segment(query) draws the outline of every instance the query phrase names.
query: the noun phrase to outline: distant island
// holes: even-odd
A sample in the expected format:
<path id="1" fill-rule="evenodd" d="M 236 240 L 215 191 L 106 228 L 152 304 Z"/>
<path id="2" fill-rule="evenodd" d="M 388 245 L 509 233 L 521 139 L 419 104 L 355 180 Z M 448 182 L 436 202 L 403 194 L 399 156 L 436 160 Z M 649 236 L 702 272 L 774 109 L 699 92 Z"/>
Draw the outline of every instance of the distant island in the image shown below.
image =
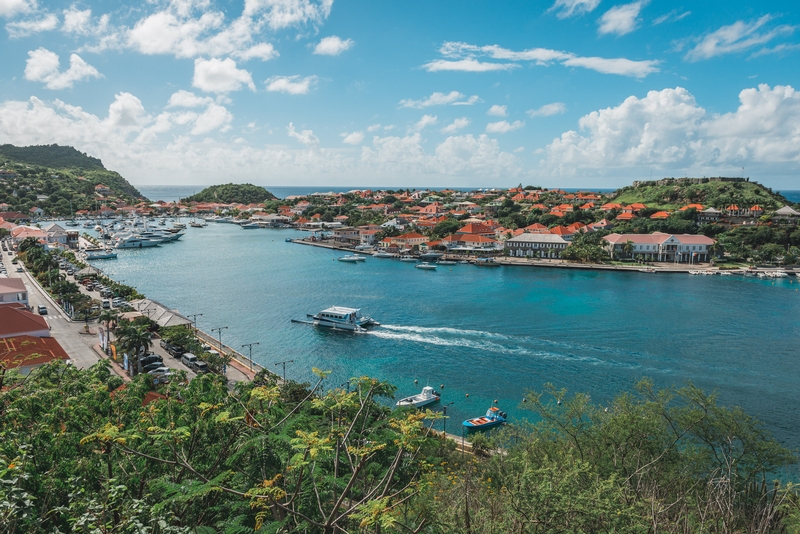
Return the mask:
<path id="1" fill-rule="evenodd" d="M 274 195 L 263 187 L 250 184 L 241 184 L 227 183 L 229 184 L 216 185 L 208 187 L 197 193 L 183 200 L 186 202 L 210 202 L 248 204 L 256 204 L 277 199 Z"/>

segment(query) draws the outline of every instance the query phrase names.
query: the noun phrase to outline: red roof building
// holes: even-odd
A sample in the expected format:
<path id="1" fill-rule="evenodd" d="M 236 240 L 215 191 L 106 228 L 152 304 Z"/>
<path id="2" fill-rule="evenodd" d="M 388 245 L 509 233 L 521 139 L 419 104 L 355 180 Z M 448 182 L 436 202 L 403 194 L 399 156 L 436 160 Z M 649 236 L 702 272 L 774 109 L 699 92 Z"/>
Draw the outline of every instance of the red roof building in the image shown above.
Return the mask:
<path id="1" fill-rule="evenodd" d="M 23 306 L 15 303 L 8 304 L 0 304 L 0 338 L 6 338 L 24 335 L 39 337 L 49 337 L 50 333 L 49 326 L 43 317 L 32 313 Z"/>
<path id="2" fill-rule="evenodd" d="M 63 348 L 54 338 L 24 335 L 0 339 L 0 366 L 7 369 L 14 368 L 26 375 L 33 369 L 55 360 L 68 361 L 69 357 Z"/>

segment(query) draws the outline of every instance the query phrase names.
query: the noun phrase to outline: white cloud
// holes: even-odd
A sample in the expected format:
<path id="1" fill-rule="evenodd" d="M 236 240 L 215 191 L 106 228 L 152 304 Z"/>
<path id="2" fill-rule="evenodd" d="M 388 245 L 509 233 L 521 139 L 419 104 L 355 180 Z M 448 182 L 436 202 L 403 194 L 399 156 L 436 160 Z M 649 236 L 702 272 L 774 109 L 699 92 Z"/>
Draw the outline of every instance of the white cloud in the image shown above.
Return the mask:
<path id="1" fill-rule="evenodd" d="M 0 0 L 0 16 L 10 17 L 19 13 L 25 13 L 33 10 L 37 5 L 36 0 Z"/>
<path id="2" fill-rule="evenodd" d="M 363 132 L 359 131 L 349 133 L 344 133 L 340 134 L 343 138 L 342 142 L 346 144 L 357 145 L 361 143 L 365 137 Z"/>
<path id="3" fill-rule="evenodd" d="M 436 124 L 438 121 L 438 117 L 426 114 L 415 124 L 408 129 L 409 133 L 414 132 L 419 132 L 428 127 Z"/>
<path id="4" fill-rule="evenodd" d="M 315 47 L 313 53 L 319 55 L 325 55 L 336 56 L 351 48 L 356 43 L 351 39 L 343 40 L 337 36 L 330 36 L 322 39 Z"/>
<path id="5" fill-rule="evenodd" d="M 502 134 L 510 132 L 518 129 L 525 125 L 524 123 L 518 120 L 512 123 L 504 120 L 487 124 L 486 129 L 486 133 L 498 133 Z"/>
<path id="6" fill-rule="evenodd" d="M 167 105 L 167 107 L 190 107 L 188 108 L 206 106 L 214 102 L 211 97 L 200 97 L 191 92 L 183 90 L 179 90 L 171 95 Z"/>
<path id="7" fill-rule="evenodd" d="M 567 52 L 541 48 L 536 48 L 519 51 L 514 51 L 495 45 L 479 46 L 461 42 L 445 42 L 438 51 L 449 60 L 437 60 L 422 66 L 429 71 L 446 70 L 456 70 L 477 72 L 495 70 L 506 70 L 519 67 L 518 63 L 499 63 L 481 62 L 474 58 L 482 56 L 500 60 L 513 61 L 533 61 L 536 65 L 545 66 L 558 62 L 565 66 L 573 66 L 585 68 L 608 74 L 615 74 L 640 78 L 659 71 L 659 61 L 653 60 L 638 61 L 620 58 L 583 57 Z"/>
<path id="8" fill-rule="evenodd" d="M 374 124 L 367 127 L 367 129 L 368 132 L 373 132 L 378 130 L 381 129 L 382 125 L 380 124 Z"/>
<path id="9" fill-rule="evenodd" d="M 82 35 L 88 35 L 91 31 L 90 23 L 91 19 L 91 9 L 79 10 L 74 5 L 64 11 L 64 22 L 61 29 L 66 33 L 70 33 Z"/>
<path id="10" fill-rule="evenodd" d="M 236 66 L 236 62 L 229 58 L 222 60 L 214 58 L 207 60 L 199 58 L 194 61 L 194 73 L 192 85 L 206 92 L 225 93 L 239 90 L 243 84 L 247 86 L 255 92 L 255 87 L 251 75 L 247 70 L 239 69 Z"/>
<path id="11" fill-rule="evenodd" d="M 530 117 L 545 116 L 550 116 L 558 114 L 562 114 L 566 112 L 566 104 L 559 102 L 554 103 L 546 104 L 537 109 L 533 110 L 529 110 L 527 113 Z"/>
<path id="12" fill-rule="evenodd" d="M 593 11 L 599 4 L 601 0 L 556 0 L 552 7 L 547 11 L 555 11 L 558 18 L 562 19 L 581 15 Z"/>
<path id="13" fill-rule="evenodd" d="M 329 15 L 334 0 L 321 0 L 317 2 L 310 0 L 245 0 L 244 16 L 259 16 L 266 21 L 270 28 L 274 30 L 311 23 L 320 25 Z"/>
<path id="14" fill-rule="evenodd" d="M 194 127 L 191 131 L 191 134 L 196 135 L 204 134 L 216 129 L 220 128 L 224 131 L 228 125 L 232 122 L 233 116 L 226 108 L 212 102 L 205 111 L 196 119 Z"/>
<path id="15" fill-rule="evenodd" d="M 574 57 L 563 62 L 564 66 L 580 67 L 589 69 L 606 74 L 614 74 L 639 78 L 643 78 L 652 73 L 659 72 L 659 61 L 655 60 L 651 60 L 635 61 L 624 58 L 614 58 L 610 59 L 598 57 Z"/>
<path id="16" fill-rule="evenodd" d="M 682 12 L 678 9 L 674 9 L 669 12 L 653 20 L 653 25 L 659 25 L 666 22 L 676 22 L 681 20 L 691 15 L 691 11 L 686 11 Z"/>
<path id="17" fill-rule="evenodd" d="M 48 89 L 57 90 L 73 87 L 74 83 L 89 78 L 98 78 L 103 76 L 95 68 L 87 63 L 76 54 L 70 55 L 70 66 L 65 72 L 60 72 L 60 62 L 57 54 L 44 48 L 28 52 L 25 71 L 25 79 L 44 83 Z"/>
<path id="18" fill-rule="evenodd" d="M 28 36 L 37 33 L 54 30 L 58 25 L 58 18 L 52 14 L 48 14 L 38 19 L 6 23 L 6 28 L 10 38 L 19 38 Z"/>
<path id="19" fill-rule="evenodd" d="M 441 133 L 446 134 L 454 133 L 459 130 L 464 128 L 469 125 L 471 121 L 466 117 L 454 119 L 454 122 L 441 129 Z"/>
<path id="20" fill-rule="evenodd" d="M 291 137 L 295 138 L 301 143 L 311 148 L 315 148 L 319 146 L 319 139 L 314 135 L 312 130 L 302 130 L 301 132 L 297 132 L 295 128 L 291 122 L 287 128 L 287 134 Z"/>
<path id="21" fill-rule="evenodd" d="M 724 26 L 713 32 L 704 36 L 696 46 L 686 54 L 685 58 L 690 61 L 698 61 L 725 54 L 739 52 L 768 42 L 779 36 L 789 34 L 795 30 L 793 26 L 783 25 L 767 30 L 762 28 L 773 19 L 773 15 L 765 15 L 757 20 L 749 23 L 740 21 L 728 26 Z"/>
<path id="22" fill-rule="evenodd" d="M 507 106 L 503 105 L 492 105 L 488 111 L 486 115 L 503 117 L 507 116 Z"/>
<path id="23" fill-rule="evenodd" d="M 436 60 L 428 63 L 422 66 L 429 72 L 450 71 L 483 72 L 504 70 L 508 70 L 519 67 L 518 65 L 512 64 L 480 62 L 474 59 L 469 58 L 456 61 Z"/>
<path id="24" fill-rule="evenodd" d="M 602 15 L 598 21 L 599 27 L 597 32 L 601 35 L 614 34 L 621 36 L 632 32 L 636 29 L 639 22 L 639 14 L 642 8 L 646 5 L 647 1 L 643 0 L 632 3 L 615 6 Z"/>
<path id="25" fill-rule="evenodd" d="M 480 100 L 476 94 L 463 101 L 465 95 L 457 91 L 452 91 L 448 93 L 435 92 L 426 98 L 418 100 L 405 99 L 400 101 L 399 104 L 402 107 L 420 109 L 433 106 L 442 105 L 471 105 Z"/>
<path id="26" fill-rule="evenodd" d="M 279 54 L 272 44 L 266 43 L 259 43 L 243 50 L 237 50 L 232 53 L 232 56 L 243 61 L 247 61 L 251 59 L 260 59 L 264 62 L 279 56 Z"/>
<path id="27" fill-rule="evenodd" d="M 707 113 L 686 89 L 680 88 L 651 91 L 643 98 L 631 96 L 618 106 L 595 111 L 581 118 L 579 124 L 582 134 L 575 131 L 565 132 L 546 147 L 545 157 L 541 162 L 541 170 L 548 175 L 597 174 L 605 169 L 624 170 L 633 173 L 642 167 L 663 169 L 668 174 L 720 175 L 745 166 L 767 172 L 797 173 L 800 165 L 800 95 L 791 86 L 761 86 L 740 91 L 740 105 L 736 111 L 719 115 Z"/>
<path id="28" fill-rule="evenodd" d="M 292 76 L 274 76 L 265 81 L 267 91 L 274 92 L 281 92 L 293 95 L 301 95 L 309 93 L 312 86 L 316 85 L 318 81 L 318 77 L 313 75 L 302 78 L 298 75 Z"/>

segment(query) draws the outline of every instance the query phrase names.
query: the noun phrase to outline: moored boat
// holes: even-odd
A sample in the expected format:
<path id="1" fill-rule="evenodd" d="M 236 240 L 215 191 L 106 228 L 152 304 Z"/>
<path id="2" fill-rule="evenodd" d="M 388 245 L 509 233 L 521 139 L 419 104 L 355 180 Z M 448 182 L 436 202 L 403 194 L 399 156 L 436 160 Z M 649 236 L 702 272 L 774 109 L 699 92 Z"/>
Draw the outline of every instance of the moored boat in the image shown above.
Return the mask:
<path id="1" fill-rule="evenodd" d="M 372 255 L 372 256 L 376 258 L 392 258 L 396 257 L 396 255 L 391 253 L 385 252 L 377 252 Z"/>
<path id="2" fill-rule="evenodd" d="M 456 265 L 458 262 L 450 260 L 440 260 L 436 262 L 439 265 Z"/>
<path id="3" fill-rule="evenodd" d="M 352 254 L 354 255 L 348 255 L 341 257 L 338 258 L 338 261 L 354 263 L 357 262 L 366 261 L 366 258 L 357 254 Z"/>
<path id="4" fill-rule="evenodd" d="M 410 256 L 404 256 L 400 257 L 400 259 L 401 262 L 416 262 L 418 261 L 417 258 Z"/>
<path id="5" fill-rule="evenodd" d="M 104 250 L 86 251 L 86 259 L 89 260 L 112 259 L 117 259 L 117 253 L 109 249 L 108 250 Z"/>
<path id="6" fill-rule="evenodd" d="M 426 386 L 422 389 L 421 393 L 401 399 L 395 403 L 397 407 L 412 407 L 419 408 L 433 403 L 439 401 L 441 396 L 440 393 L 436 392 L 433 387 Z"/>
<path id="7" fill-rule="evenodd" d="M 475 260 L 474 265 L 481 267 L 497 267 L 501 265 L 492 258 L 480 258 Z"/>
<path id="8" fill-rule="evenodd" d="M 258 223 L 254 222 L 249 222 L 245 223 L 242 223 L 238 225 L 243 229 L 255 229 L 259 228 L 259 227 Z"/>
<path id="9" fill-rule="evenodd" d="M 444 253 L 438 252 L 428 252 L 420 254 L 420 259 L 428 261 L 431 260 L 438 260 L 444 256 Z"/>
<path id="10" fill-rule="evenodd" d="M 465 420 L 462 424 L 469 430 L 482 430 L 494 427 L 505 423 L 507 414 L 499 410 L 499 408 L 492 406 L 487 412 L 485 416 Z"/>
<path id="11" fill-rule="evenodd" d="M 415 268 L 419 269 L 428 270 L 436 270 L 437 268 L 436 264 L 431 264 L 427 262 L 423 262 L 416 265 Z"/>

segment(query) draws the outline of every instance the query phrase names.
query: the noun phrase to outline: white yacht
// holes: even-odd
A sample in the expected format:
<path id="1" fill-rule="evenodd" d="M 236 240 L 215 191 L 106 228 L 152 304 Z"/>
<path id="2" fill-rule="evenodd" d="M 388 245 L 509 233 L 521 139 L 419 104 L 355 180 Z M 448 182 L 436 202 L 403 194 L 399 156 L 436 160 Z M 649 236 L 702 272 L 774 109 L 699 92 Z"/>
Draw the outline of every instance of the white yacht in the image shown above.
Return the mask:
<path id="1" fill-rule="evenodd" d="M 377 252 L 372 255 L 372 256 L 376 258 L 392 258 L 396 257 L 396 255 L 388 252 Z"/>
<path id="2" fill-rule="evenodd" d="M 368 316 L 362 316 L 359 309 L 334 306 L 321 311 L 315 315 L 309 315 L 315 326 L 321 326 L 329 328 L 363 332 L 366 327 L 373 326 L 379 326 L 380 324 Z"/>
<path id="3" fill-rule="evenodd" d="M 86 259 L 89 260 L 112 259 L 116 259 L 118 254 L 110 249 L 106 250 L 86 250 Z"/>
<path id="4" fill-rule="evenodd" d="M 401 262 L 416 262 L 418 261 L 417 258 L 410 256 L 404 256 L 400 257 L 400 259 Z"/>
<path id="5" fill-rule="evenodd" d="M 132 235 L 118 239 L 115 248 L 119 249 L 142 248 L 158 246 L 159 242 L 150 240 L 137 235 Z"/>
<path id="6" fill-rule="evenodd" d="M 338 258 L 338 261 L 354 263 L 359 262 L 366 261 L 366 257 L 356 254 L 352 254 L 354 255 L 348 255 L 341 257 Z"/>
<path id="7" fill-rule="evenodd" d="M 416 265 L 415 264 L 415 268 L 419 269 L 428 270 L 434 270 L 438 269 L 436 264 L 431 264 L 427 262 L 423 262 Z"/>
<path id="8" fill-rule="evenodd" d="M 245 223 L 240 223 L 239 226 L 243 229 L 256 229 L 260 228 L 259 224 L 255 222 L 243 222 Z"/>

